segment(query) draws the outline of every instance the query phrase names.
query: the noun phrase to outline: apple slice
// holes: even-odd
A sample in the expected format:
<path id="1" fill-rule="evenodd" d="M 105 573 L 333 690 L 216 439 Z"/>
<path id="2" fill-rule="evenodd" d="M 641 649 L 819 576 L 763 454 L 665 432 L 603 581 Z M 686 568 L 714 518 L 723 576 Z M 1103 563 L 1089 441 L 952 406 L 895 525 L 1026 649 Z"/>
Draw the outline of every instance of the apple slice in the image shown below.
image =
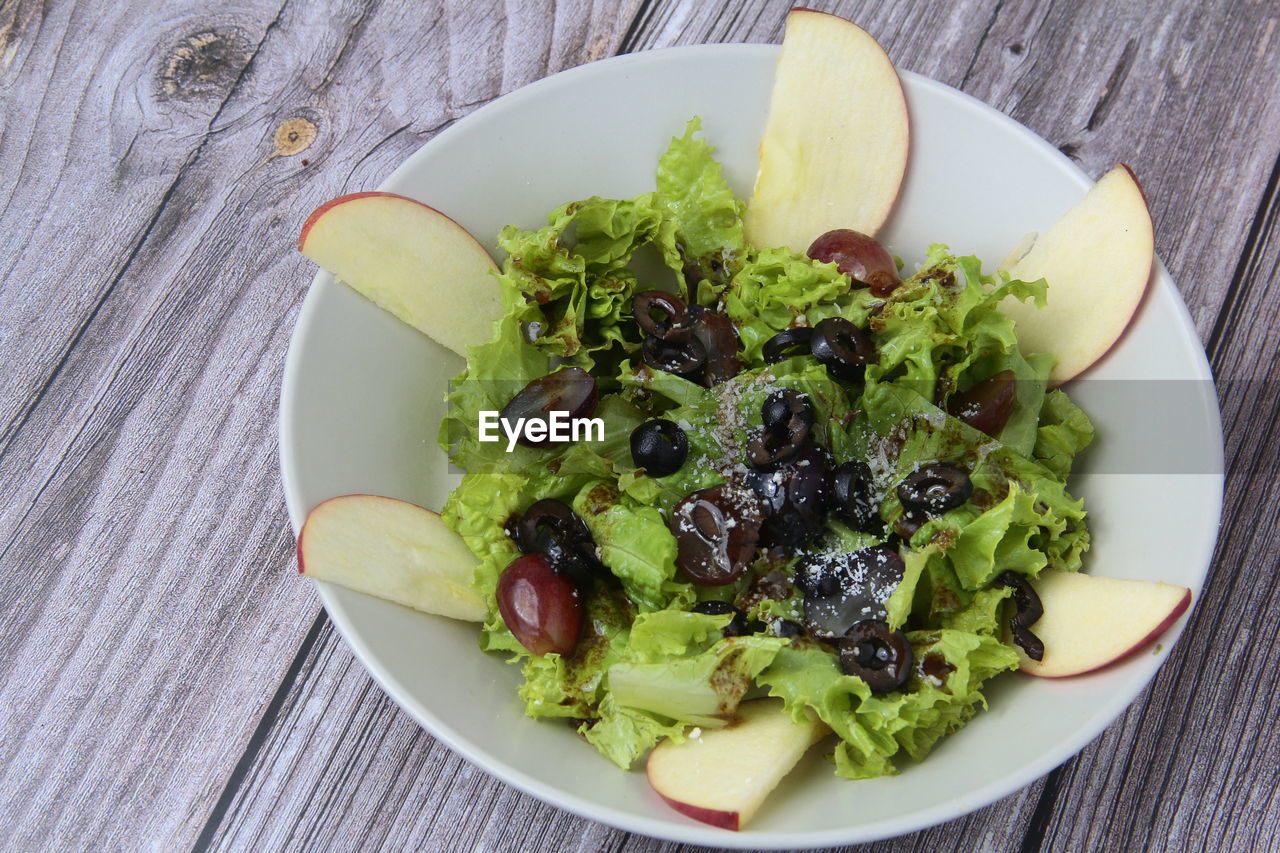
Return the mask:
<path id="1" fill-rule="evenodd" d="M 334 583 L 428 613 L 469 621 L 483 621 L 487 616 L 487 605 L 471 584 L 478 561 L 460 537 L 446 526 L 439 514 L 400 499 L 358 494 L 331 498 L 311 510 L 298 536 L 298 571 L 313 578 Z"/>
<path id="2" fill-rule="evenodd" d="M 416 200 L 386 192 L 362 192 L 335 198 L 314 211 L 303 226 L 297 246 L 304 255 L 386 311 L 464 357 L 468 346 L 490 341 L 493 322 L 502 315 L 500 288 L 494 274 L 499 270 L 483 246 L 451 218 Z"/>
<path id="3" fill-rule="evenodd" d="M 1033 661 L 1020 651 L 1020 671 L 1039 677 L 1056 678 L 1091 672 L 1128 656 L 1150 644 L 1187 610 L 1192 599 L 1191 591 L 1184 587 L 1161 582 L 1110 578 L 1077 573 L 1045 570 L 1032 584 L 1041 600 L 1044 615 L 1029 628 L 1044 642 L 1043 661 Z"/>
<path id="4" fill-rule="evenodd" d="M 745 218 L 748 239 L 757 247 L 786 246 L 802 254 L 819 235 L 836 228 L 849 228 L 873 236 L 887 218 L 900 190 L 909 150 L 908 112 L 901 83 L 889 58 L 871 35 L 852 23 L 831 14 L 798 8 L 789 13 L 772 91 L 767 122 L 760 148 L 760 166 Z"/>
<path id="5" fill-rule="evenodd" d="M 700 732 L 678 744 L 667 738 L 651 752 L 647 765 L 647 778 L 652 787 L 670 806 L 691 818 L 729 830 L 737 830 L 752 817 L 766 797 L 810 747 L 830 731 L 816 718 L 807 723 L 796 723 L 778 699 L 758 699 L 739 704 L 736 719 L 726 727 Z"/>
<path id="6" fill-rule="evenodd" d="M 1120 164 L 1103 176 L 1079 203 L 1066 212 L 1048 231 L 1023 244 L 1001 265 L 1013 278 L 1032 281 L 1045 277 L 1048 284 L 1046 308 L 1008 298 L 1000 308 L 1015 320 L 1021 349 L 1028 353 L 1051 353 L 1059 359 L 1050 376 L 1050 384 L 1057 386 L 1075 377 L 1107 353 L 1122 335 L 1138 309 L 1149 283 L 1154 257 L 1153 223 L 1142 191 L 1129 167 Z"/>

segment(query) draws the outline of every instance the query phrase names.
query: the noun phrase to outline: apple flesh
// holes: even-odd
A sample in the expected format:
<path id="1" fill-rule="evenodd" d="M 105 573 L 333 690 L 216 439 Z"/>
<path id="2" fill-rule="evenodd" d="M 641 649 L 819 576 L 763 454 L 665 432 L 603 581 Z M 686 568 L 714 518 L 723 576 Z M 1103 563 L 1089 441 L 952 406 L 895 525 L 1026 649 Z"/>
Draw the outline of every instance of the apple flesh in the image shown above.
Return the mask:
<path id="1" fill-rule="evenodd" d="M 754 191 L 744 218 L 749 240 L 757 247 L 787 246 L 801 255 L 819 235 L 836 228 L 848 228 L 874 236 L 888 216 L 898 196 L 906 165 L 909 146 L 908 112 L 901 83 L 891 61 L 873 37 L 849 21 L 826 13 L 797 8 L 788 14 L 782 49 L 777 65 Z"/>
<path id="2" fill-rule="evenodd" d="M 446 215 L 415 200 L 391 193 L 365 192 L 335 198 L 313 212 L 302 228 L 298 248 L 304 255 L 386 311 L 465 358 L 466 347 L 490 341 L 493 324 L 502 314 L 502 305 L 496 266 L 486 250 L 461 226 Z"/>
<path id="3" fill-rule="evenodd" d="M 1153 224 L 1144 196 L 1131 170 L 1121 163 L 1102 177 L 1078 204 L 1069 209 L 1046 233 L 1024 240 L 1002 265 L 1012 278 L 1030 281 L 1045 278 L 1048 283 L 1046 308 L 1008 298 L 1000 308 L 1015 320 L 1020 346 L 1025 353 L 1050 353 L 1059 359 L 1048 380 L 1055 387 L 1077 376 L 1107 353 L 1120 338 L 1137 311 L 1150 280 L 1154 256 Z"/>
<path id="4" fill-rule="evenodd" d="M 348 495 L 324 501 L 310 512 L 299 534 L 297 552 L 300 572 L 315 579 L 330 582 L 425 612 L 467 621 L 483 621 L 489 612 L 484 601 L 471 585 L 478 561 L 457 533 L 449 529 L 437 513 L 398 499 L 369 495 Z"/>
<path id="5" fill-rule="evenodd" d="M 1110 578 L 1077 573 L 1047 570 L 1031 583 L 1042 601 L 1043 615 L 1030 628 L 1044 643 L 1043 661 L 1033 661 L 1020 651 L 1020 671 L 1039 677 L 1056 678 L 1088 673 L 1125 658 L 1152 643 L 1188 609 L 1192 596 L 1191 591 L 1184 587 L 1161 582 Z"/>
<path id="6" fill-rule="evenodd" d="M 754 815 L 764 800 L 813 744 L 824 737 L 830 730 L 814 717 L 802 724 L 795 721 L 779 699 L 758 699 L 739 704 L 735 720 L 725 727 L 697 733 L 680 744 L 667 738 L 652 751 L 647 762 L 647 777 L 651 786 L 672 808 L 698 821 L 737 831 Z"/>

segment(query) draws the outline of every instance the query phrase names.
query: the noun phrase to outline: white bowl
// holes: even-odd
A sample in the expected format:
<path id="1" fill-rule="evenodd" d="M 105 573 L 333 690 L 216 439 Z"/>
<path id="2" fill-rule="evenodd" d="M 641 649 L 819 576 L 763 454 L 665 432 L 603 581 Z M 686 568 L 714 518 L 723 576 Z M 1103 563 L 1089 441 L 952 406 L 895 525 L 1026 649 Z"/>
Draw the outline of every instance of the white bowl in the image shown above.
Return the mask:
<path id="1" fill-rule="evenodd" d="M 1186 618 L 1162 638 L 1162 651 L 1138 655 L 1099 674 L 1058 681 L 1003 675 L 990 686 L 990 710 L 896 777 L 856 782 L 837 779 L 821 756 L 810 756 L 776 792 L 747 830 L 735 834 L 694 822 L 665 807 L 639 772 L 621 773 L 562 724 L 526 719 L 516 698 L 519 670 L 477 649 L 475 626 L 424 615 L 340 588 L 317 585 L 333 623 L 384 690 L 430 732 L 484 770 L 553 805 L 637 833 L 694 844 L 794 848 L 862 842 L 917 830 L 965 814 L 1023 787 L 1076 753 L 1122 713 L 1155 674 Z M 735 189 L 745 197 L 753 181 L 777 46 L 717 45 L 662 50 L 604 60 L 555 75 L 496 100 L 433 138 L 379 187 L 420 199 L 448 213 L 484 242 L 509 222 L 533 228 L 556 204 L 591 195 L 626 197 L 651 189 L 657 157 L 690 116 L 699 115 Z M 1086 568 L 1098 574 L 1159 579 L 1200 590 L 1212 554 L 1221 504 L 1221 431 L 1209 370 L 1187 310 L 1162 266 L 1135 325 L 1090 378 L 1140 380 L 1131 384 L 1081 381 L 1071 387 L 1097 423 L 1100 438 L 1074 488 L 1088 499 L 1095 538 Z M 439 509 L 458 477 L 434 442 L 446 383 L 462 366 L 461 360 L 321 273 L 312 284 L 289 350 L 282 399 L 281 461 L 288 508 L 296 531 L 310 508 L 331 495 L 360 492 L 394 496 Z M 1019 124 L 957 90 L 912 74 L 904 74 L 914 135 L 904 195 L 881 237 L 911 263 L 935 240 L 996 264 L 1026 231 L 1045 228 L 1082 195 L 1092 181 L 1058 151 Z M 1154 418 L 1132 402 L 1138 392 L 1173 409 Z M 1138 458 L 1155 434 L 1166 456 Z"/>

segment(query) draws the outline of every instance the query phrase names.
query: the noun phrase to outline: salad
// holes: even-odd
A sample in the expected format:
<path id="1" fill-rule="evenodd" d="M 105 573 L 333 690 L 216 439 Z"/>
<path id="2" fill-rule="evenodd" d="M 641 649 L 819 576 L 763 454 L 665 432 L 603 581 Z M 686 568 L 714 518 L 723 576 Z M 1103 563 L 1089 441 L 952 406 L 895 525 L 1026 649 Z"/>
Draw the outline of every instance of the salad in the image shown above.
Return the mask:
<path id="1" fill-rule="evenodd" d="M 1022 354 L 1003 300 L 1044 302 L 1046 283 L 983 273 L 979 260 L 935 244 L 913 271 L 865 234 L 840 229 L 820 236 L 807 254 L 747 242 L 743 212 L 695 118 L 657 162 L 656 190 L 628 199 L 589 198 L 560 206 L 536 231 L 507 226 L 500 234 L 502 315 L 489 342 L 468 348 L 465 371 L 452 384 L 439 442 L 465 474 L 442 510 L 443 519 L 479 561 L 472 583 L 486 605 L 479 644 L 522 668 L 519 696 L 529 716 L 567 722 L 612 763 L 628 769 L 662 740 L 678 742 L 730 724 L 739 705 L 761 695 L 775 699 L 796 722 L 821 722 L 837 775 L 857 780 L 897 773 L 983 709 L 986 681 L 1044 653 L 1032 627 L 1041 609 L 1031 582 L 1046 570 L 1075 573 L 1090 542 L 1085 509 L 1065 488 L 1074 460 L 1094 437 L 1089 418 L 1049 380 L 1054 357 Z M 560 417 L 597 425 L 561 442 L 549 427 Z M 504 434 L 497 442 L 482 427 L 496 412 Z"/>
<path id="2" fill-rule="evenodd" d="M 985 684 L 1008 669 L 1047 679 L 1091 673 L 1146 648 L 1189 608 L 1192 590 L 1174 584 L 1080 573 L 1090 538 L 1083 505 L 1065 487 L 1078 455 L 1094 438 L 1090 420 L 1059 388 L 1110 352 L 1137 313 L 1153 271 L 1155 233 L 1134 171 L 1118 163 L 1042 235 L 1030 235 L 989 275 L 977 259 L 934 244 L 919 262 L 904 263 L 873 238 L 898 199 L 910 146 L 905 91 L 885 52 L 867 32 L 833 15 L 798 8 L 788 13 L 750 205 L 735 197 L 695 117 L 658 160 L 655 190 L 627 199 L 588 198 L 557 207 L 542 228 L 501 230 L 502 265 L 456 220 L 417 199 L 382 191 L 350 193 L 320 205 L 302 226 L 298 250 L 377 305 L 467 361 L 450 388 L 439 444 L 465 474 L 440 511 L 369 492 L 331 497 L 310 508 L 297 540 L 300 572 L 421 611 L 479 624 L 481 648 L 521 668 L 518 698 L 528 715 L 570 727 L 621 769 L 644 762 L 652 790 L 683 815 L 738 830 L 812 746 L 820 741 L 838 776 L 859 780 L 896 773 L 985 708 Z M 830 110 L 829 92 L 841 91 L 841 110 Z"/>

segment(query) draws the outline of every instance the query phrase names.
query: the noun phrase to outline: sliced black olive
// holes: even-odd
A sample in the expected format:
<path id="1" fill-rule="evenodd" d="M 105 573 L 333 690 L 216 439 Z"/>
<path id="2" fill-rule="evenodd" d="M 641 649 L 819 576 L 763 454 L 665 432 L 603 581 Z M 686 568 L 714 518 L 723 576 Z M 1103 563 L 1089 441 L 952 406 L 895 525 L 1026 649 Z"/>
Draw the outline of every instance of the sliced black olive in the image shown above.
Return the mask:
<path id="1" fill-rule="evenodd" d="M 793 638 L 805 635 L 805 630 L 802 624 L 793 620 L 783 619 L 778 619 L 772 623 L 771 628 L 773 634 L 778 637 L 785 638 Z"/>
<path id="2" fill-rule="evenodd" d="M 749 437 L 747 445 L 748 456 L 753 464 L 765 469 L 771 469 L 794 458 L 808 439 L 814 418 L 813 407 L 806 396 L 789 389 L 772 392 L 762 407 L 763 427 Z"/>
<path id="3" fill-rule="evenodd" d="M 727 637 L 742 636 L 750 633 L 746 615 L 742 610 L 727 602 L 715 600 L 709 600 L 698 603 L 692 608 L 692 612 L 708 615 L 730 615 L 734 617 L 723 630 L 723 635 Z"/>
<path id="4" fill-rule="evenodd" d="M 760 498 L 765 512 L 769 517 L 761 528 L 761 544 L 767 547 L 777 547 L 789 551 L 802 547 L 821 534 L 825 528 L 825 519 L 832 506 L 832 490 L 833 464 L 827 451 L 810 441 L 804 443 L 790 460 L 772 470 L 752 469 L 744 479 Z"/>
<path id="5" fill-rule="evenodd" d="M 759 500 L 763 515 L 770 516 L 781 512 L 786 502 L 786 487 L 790 472 L 785 469 L 767 470 L 752 468 L 743 476 L 743 481 L 755 494 Z"/>
<path id="6" fill-rule="evenodd" d="M 596 547 L 588 526 L 570 507 L 558 500 L 549 498 L 537 501 L 529 507 L 514 526 L 514 537 L 522 552 L 543 554 L 557 571 L 567 574 L 582 585 L 592 577 L 611 579 L 612 575 L 596 556 Z"/>
<path id="7" fill-rule="evenodd" d="M 592 578 L 604 576 L 607 572 L 587 549 L 595 550 L 593 543 L 582 543 L 569 540 L 553 528 L 544 527 L 539 529 L 536 540 L 529 552 L 543 555 L 557 573 L 566 575 L 583 588 L 588 588 Z"/>
<path id="8" fill-rule="evenodd" d="M 643 468 L 650 477 L 666 477 L 680 470 L 688 456 L 689 444 L 685 432 L 674 422 L 664 419 L 651 419 L 638 426 L 630 435 L 630 447 L 634 465 Z"/>
<path id="9" fill-rule="evenodd" d="M 689 317 L 686 304 L 676 295 L 663 291 L 652 290 L 636 293 L 632 299 L 632 311 L 637 323 L 647 336 L 662 338 L 673 328 L 684 328 L 688 323 Z M 653 313 L 655 307 L 666 316 L 660 320 L 654 318 Z"/>
<path id="10" fill-rule="evenodd" d="M 783 427 L 791 417 L 798 416 L 810 426 L 814 423 L 814 411 L 808 396 L 792 389 L 780 389 L 771 393 L 762 406 L 762 424 L 767 429 Z"/>
<path id="11" fill-rule="evenodd" d="M 793 356 L 810 352 L 810 343 L 813 333 L 813 329 L 808 327 L 799 327 L 783 330 L 771 338 L 762 346 L 762 355 L 765 362 L 769 364 L 776 363 Z"/>
<path id="12" fill-rule="evenodd" d="M 731 583 L 743 574 L 755 554 L 763 516 L 757 499 L 749 489 L 737 484 L 727 483 L 692 493 L 677 504 L 673 510 L 669 526 L 677 541 L 677 566 L 696 583 L 707 585 L 720 585 Z"/>
<path id="13" fill-rule="evenodd" d="M 837 515 L 855 530 L 866 532 L 878 532 L 882 527 L 878 512 L 873 475 L 868 465 L 863 461 L 851 460 L 840 465 L 835 472 L 834 487 L 835 510 Z"/>
<path id="14" fill-rule="evenodd" d="M 753 465 L 766 469 L 775 468 L 794 457 L 808 436 L 808 426 L 799 425 L 794 429 L 776 430 L 760 429 L 755 431 L 748 437 L 747 446 L 748 457 Z"/>
<path id="15" fill-rule="evenodd" d="M 791 472 L 787 485 L 787 504 L 819 530 L 832 506 L 833 464 L 829 453 L 823 448 L 811 442 L 805 445 L 788 466 Z"/>
<path id="16" fill-rule="evenodd" d="M 897 494 L 905 508 L 927 516 L 936 516 L 965 503 L 973 493 L 972 481 L 965 470 L 952 463 L 938 462 L 922 467 L 905 477 L 897 488 Z"/>
<path id="17" fill-rule="evenodd" d="M 679 375 L 691 375 L 702 369 L 706 363 L 707 354 L 702 342 L 687 329 L 670 329 L 664 338 L 650 336 L 643 340 L 641 350 L 643 360 L 652 368 Z"/>
<path id="18" fill-rule="evenodd" d="M 829 374 L 836 378 L 851 381 L 860 379 L 864 368 L 875 359 L 874 345 L 868 334 L 846 319 L 839 317 L 831 317 L 821 321 L 815 326 L 810 344 L 812 353 L 817 360 L 826 366 Z"/>
<path id="19" fill-rule="evenodd" d="M 887 623 L 877 620 L 864 620 L 854 624 L 839 642 L 839 655 L 842 670 L 847 674 L 862 678 L 875 693 L 884 693 L 901 687 L 909 676 L 912 664 L 912 649 L 906 637 L 901 631 L 891 630 Z"/>
<path id="20" fill-rule="evenodd" d="M 908 510 L 898 518 L 893 527 L 893 533 L 902 539 L 910 540 L 914 535 L 929 519 L 923 514 L 913 510 Z"/>
<path id="21" fill-rule="evenodd" d="M 572 542 L 591 541 L 591 533 L 585 522 L 565 503 L 552 497 L 537 501 L 528 507 L 520 518 L 516 534 L 517 543 L 525 553 L 533 553 L 540 529 L 546 527 L 554 529 L 564 540 Z"/>
<path id="22" fill-rule="evenodd" d="M 1011 570 L 1000 573 L 994 581 L 997 586 L 1010 587 L 1013 591 L 1013 600 L 1016 609 L 1010 620 L 1011 635 L 1015 641 L 1031 659 L 1038 661 L 1043 660 L 1044 650 L 1043 642 L 1029 628 L 1043 616 L 1043 607 L 1038 595 L 1025 576 Z"/>
<path id="23" fill-rule="evenodd" d="M 805 559 L 800 561 L 796 568 L 795 579 L 795 584 L 806 596 L 818 598 L 828 598 L 834 596 L 841 590 L 841 576 L 839 572 L 834 570 L 828 562 L 818 559 Z"/>
<path id="24" fill-rule="evenodd" d="M 693 334 L 702 345 L 706 355 L 705 369 L 702 375 L 702 384 L 710 387 L 734 377 L 745 368 L 739 356 L 740 342 L 737 332 L 728 316 L 698 305 L 689 306 L 689 316 Z"/>
<path id="25" fill-rule="evenodd" d="M 793 554 L 801 550 L 821 534 L 823 528 L 814 525 L 813 521 L 786 504 L 782 510 L 769 517 L 762 526 L 760 539 L 762 546 L 777 549 L 783 554 Z"/>

